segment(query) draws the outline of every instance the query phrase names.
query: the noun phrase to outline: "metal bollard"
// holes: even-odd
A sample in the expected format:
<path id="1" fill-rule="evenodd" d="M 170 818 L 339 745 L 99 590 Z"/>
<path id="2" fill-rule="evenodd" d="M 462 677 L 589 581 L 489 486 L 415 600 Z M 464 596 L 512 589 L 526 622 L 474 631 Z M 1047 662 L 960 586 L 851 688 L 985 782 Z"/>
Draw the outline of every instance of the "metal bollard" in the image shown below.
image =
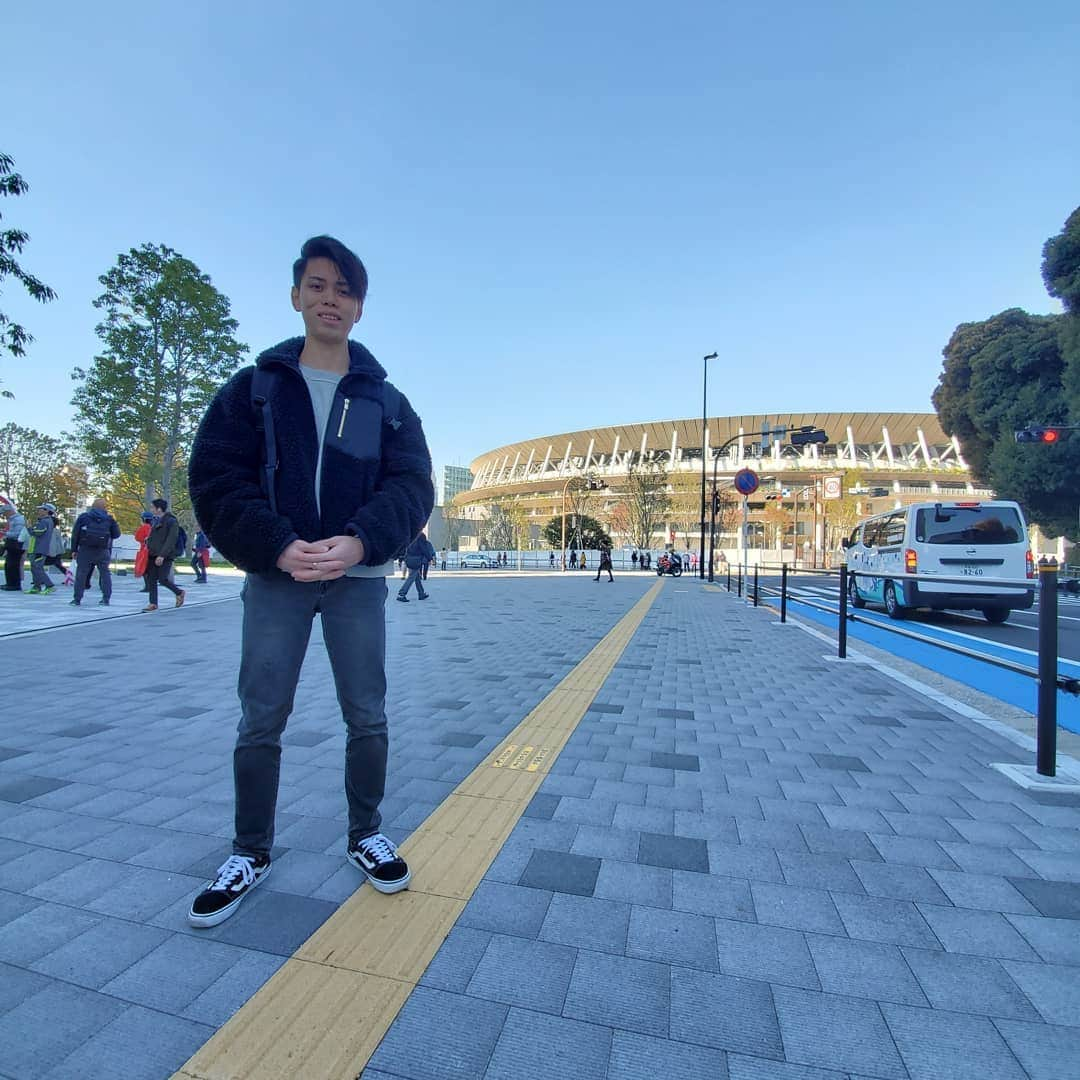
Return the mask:
<path id="1" fill-rule="evenodd" d="M 742 567 L 740 563 L 737 575 L 737 595 L 740 599 L 742 596 Z"/>
<path id="2" fill-rule="evenodd" d="M 727 570 L 727 590 L 730 594 L 731 590 L 731 574 L 730 563 Z"/>
<path id="3" fill-rule="evenodd" d="M 1038 774 L 1051 777 L 1056 775 L 1056 732 L 1058 626 L 1057 607 L 1057 561 L 1044 559 L 1039 561 L 1038 664 L 1038 684 L 1036 765 Z"/>
<path id="4" fill-rule="evenodd" d="M 759 603 L 759 568 L 758 564 L 755 564 L 754 569 L 754 581 L 753 606 L 757 607 Z"/>
<path id="5" fill-rule="evenodd" d="M 780 619 L 781 623 L 786 623 L 787 605 L 787 585 L 788 567 L 786 562 L 782 564 L 781 583 L 781 608 Z"/>
<path id="6" fill-rule="evenodd" d="M 846 658 L 847 650 L 847 604 L 848 572 L 846 564 L 841 564 L 840 573 L 839 615 L 838 634 L 838 656 L 841 660 Z"/>

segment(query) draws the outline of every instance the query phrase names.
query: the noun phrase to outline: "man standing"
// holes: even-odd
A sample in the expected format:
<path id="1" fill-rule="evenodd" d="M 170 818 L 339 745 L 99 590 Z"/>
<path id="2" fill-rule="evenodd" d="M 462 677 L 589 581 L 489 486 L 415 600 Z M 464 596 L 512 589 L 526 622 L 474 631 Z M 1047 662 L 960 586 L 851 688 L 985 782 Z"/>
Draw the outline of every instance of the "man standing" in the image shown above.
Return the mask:
<path id="1" fill-rule="evenodd" d="M 55 527 L 55 523 L 52 515 L 56 508 L 49 502 L 36 507 L 38 517 L 34 524 L 28 527 L 30 538 L 28 548 L 31 564 L 32 587 L 28 590 L 28 595 L 49 595 L 56 590 L 51 578 L 45 568 L 45 561 L 49 554 Z"/>
<path id="2" fill-rule="evenodd" d="M 422 530 L 415 540 L 411 542 L 406 550 L 405 559 L 405 565 L 408 571 L 408 577 L 399 590 L 396 599 L 401 602 L 408 602 L 407 594 L 411 586 L 415 583 L 419 600 L 427 599 L 429 594 L 424 591 L 422 582 L 424 575 L 424 568 L 435 555 L 435 551 Z"/>
<path id="3" fill-rule="evenodd" d="M 172 570 L 179 534 L 179 524 L 175 516 L 168 510 L 168 502 L 158 497 L 151 502 L 154 521 L 147 542 L 148 560 L 146 578 L 149 594 L 147 606 L 143 608 L 144 613 L 158 610 L 158 585 L 163 586 L 175 594 L 175 604 L 177 608 L 183 605 L 186 595 L 184 590 L 179 588 L 172 579 Z"/>
<path id="4" fill-rule="evenodd" d="M 5 502 L 0 508 L 0 512 L 7 518 L 7 527 L 4 537 L 5 560 L 4 564 L 5 582 L 2 588 L 6 591 L 21 591 L 25 550 L 21 536 L 26 527 L 26 520 L 13 504 Z"/>
<path id="5" fill-rule="evenodd" d="M 202 928 L 223 922 L 270 869 L 283 732 L 289 715 L 314 616 L 318 612 L 346 727 L 345 786 L 348 808 L 347 859 L 382 893 L 407 888 L 411 872 L 390 839 L 380 831 L 388 748 L 385 708 L 385 602 L 394 556 L 425 525 L 434 503 L 430 456 L 418 416 L 368 350 L 348 337 L 363 312 L 368 276 L 359 258 L 336 239 L 322 236 L 306 241 L 293 268 L 292 306 L 303 318 L 305 336 L 276 345 L 238 373 L 218 393 L 201 424 L 190 461 L 189 487 L 198 517 L 217 550 L 247 572 L 238 688 L 242 714 L 233 758 L 236 802 L 233 853 L 191 905 L 189 923 Z"/>
<path id="6" fill-rule="evenodd" d="M 97 568 L 102 598 L 98 603 L 104 607 L 110 604 L 112 589 L 110 565 L 112 542 L 120 537 L 120 528 L 115 519 L 108 513 L 105 498 L 96 498 L 91 507 L 77 518 L 72 533 L 72 554 L 76 561 L 73 606 L 79 606 L 93 570 Z"/>
<path id="7" fill-rule="evenodd" d="M 197 583 L 206 584 L 207 580 L 206 568 L 209 563 L 210 542 L 200 525 L 196 525 L 196 534 L 193 544 L 193 551 L 191 559 L 191 566 L 195 573 Z"/>

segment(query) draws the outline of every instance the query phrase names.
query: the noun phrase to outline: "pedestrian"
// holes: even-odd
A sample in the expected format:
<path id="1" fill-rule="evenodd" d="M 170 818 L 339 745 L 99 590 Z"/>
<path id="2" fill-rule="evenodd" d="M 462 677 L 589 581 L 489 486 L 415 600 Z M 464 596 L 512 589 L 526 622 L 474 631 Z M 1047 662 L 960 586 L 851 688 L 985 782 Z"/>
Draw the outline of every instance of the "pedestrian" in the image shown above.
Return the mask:
<path id="1" fill-rule="evenodd" d="M 45 565 L 55 567 L 63 576 L 62 585 L 67 586 L 73 585 L 74 579 L 69 567 L 65 566 L 62 560 L 63 556 L 68 549 L 68 545 L 64 536 L 56 509 L 49 512 L 53 520 L 53 531 L 49 543 L 49 550 L 45 560 Z"/>
<path id="2" fill-rule="evenodd" d="M 576 549 L 571 549 L 570 555 L 569 566 L 572 570 L 577 568 L 577 554 Z"/>
<path id="3" fill-rule="evenodd" d="M 112 586 L 110 564 L 113 541 L 120 537 L 119 523 L 108 513 L 106 500 L 100 497 L 95 499 L 91 507 L 77 518 L 72 533 L 72 555 L 76 561 L 73 606 L 79 606 L 93 570 L 97 568 L 102 598 L 99 602 L 99 606 L 109 606 L 112 593 Z"/>
<path id="4" fill-rule="evenodd" d="M 158 498 L 152 501 L 154 520 L 147 542 L 148 560 L 146 575 L 149 594 L 147 603 L 142 612 L 152 612 L 158 610 L 158 586 L 163 586 L 174 594 L 176 608 L 182 606 L 186 598 L 186 592 L 177 586 L 172 577 L 173 564 L 176 554 L 179 535 L 179 522 L 169 509 L 166 499 Z"/>
<path id="5" fill-rule="evenodd" d="M 55 528 L 55 522 L 52 515 L 56 508 L 50 503 L 40 504 L 36 509 L 38 516 L 33 525 L 28 526 L 29 540 L 27 550 L 30 557 L 32 584 L 27 595 L 49 595 L 55 591 L 55 586 L 45 567 Z"/>
<path id="6" fill-rule="evenodd" d="M 632 553 L 632 569 L 637 571 L 638 565 L 638 554 L 635 549 Z"/>
<path id="7" fill-rule="evenodd" d="M 196 531 L 190 563 L 196 575 L 196 583 L 206 584 L 208 579 L 206 571 L 210 560 L 210 543 L 205 533 L 197 523 Z"/>
<path id="8" fill-rule="evenodd" d="M 24 516 L 18 512 L 17 507 L 10 503 L 0 504 L 0 511 L 6 519 L 7 527 L 4 536 L 4 549 L 5 557 L 4 564 L 5 582 L 3 586 L 4 591 L 21 591 L 26 539 L 28 532 Z"/>
<path id="9" fill-rule="evenodd" d="M 613 581 L 613 568 L 611 551 L 610 547 L 606 545 L 602 545 L 600 549 L 599 558 L 599 563 L 595 580 L 599 582 L 601 573 L 606 569 L 609 574 L 609 581 Z"/>
<path id="10" fill-rule="evenodd" d="M 143 578 L 142 592 L 149 592 L 149 587 L 147 577 L 147 567 L 149 559 L 149 554 L 146 545 L 151 532 L 154 519 L 154 515 L 147 510 L 141 513 L 141 523 L 133 535 L 139 546 L 136 553 L 133 570 L 134 576 Z"/>
<path id="11" fill-rule="evenodd" d="M 422 583 L 423 569 L 426 562 L 435 555 L 434 549 L 428 540 L 425 533 L 421 531 L 417 537 L 407 547 L 405 555 L 405 565 L 408 571 L 408 577 L 397 593 L 396 599 L 401 602 L 408 602 L 407 594 L 410 587 L 415 583 L 419 600 L 427 599 L 429 594 L 424 591 Z"/>
<path id="12" fill-rule="evenodd" d="M 189 462 L 189 488 L 198 518 L 221 555 L 247 572 L 238 688 L 242 714 L 233 761 L 236 799 L 233 853 L 191 905 L 188 922 L 200 928 L 223 922 L 270 869 L 282 743 L 315 613 L 321 614 L 323 635 L 346 727 L 345 785 L 348 807 L 347 858 L 379 892 L 392 893 L 408 887 L 411 870 L 380 826 L 388 758 L 385 657 L 385 601 L 395 553 L 420 533 L 434 506 L 431 459 L 419 417 L 366 348 L 348 338 L 362 314 L 368 276 L 359 258 L 336 239 L 318 236 L 306 242 L 293 268 L 292 306 L 302 315 L 306 337 L 286 341 L 262 353 L 254 368 L 243 368 L 219 391 L 202 421 Z M 267 445 L 277 459 L 277 471 L 263 468 Z"/>
<path id="13" fill-rule="evenodd" d="M 549 569 L 555 569 L 555 554 L 553 550 L 549 553 Z"/>
<path id="14" fill-rule="evenodd" d="M 441 571 L 445 571 L 447 568 L 447 557 L 448 553 L 445 547 L 441 550 L 440 565 Z"/>

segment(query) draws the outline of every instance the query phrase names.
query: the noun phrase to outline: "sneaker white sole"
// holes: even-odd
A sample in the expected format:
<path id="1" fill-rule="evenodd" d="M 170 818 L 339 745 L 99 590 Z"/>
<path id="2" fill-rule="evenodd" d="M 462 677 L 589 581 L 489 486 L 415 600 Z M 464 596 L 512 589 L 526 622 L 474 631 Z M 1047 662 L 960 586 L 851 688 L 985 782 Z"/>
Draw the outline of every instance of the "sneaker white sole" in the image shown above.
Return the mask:
<path id="1" fill-rule="evenodd" d="M 351 855 L 347 853 L 347 861 L 361 872 L 367 879 L 374 889 L 385 894 L 392 894 L 407 888 L 411 879 L 411 871 L 407 871 L 402 878 L 392 882 L 383 882 L 373 877 L 360 862 Z"/>
<path id="2" fill-rule="evenodd" d="M 218 911 L 207 915 L 198 915 L 189 909 L 188 918 L 189 925 L 198 928 L 209 928 L 220 924 L 228 919 L 236 910 L 246 897 L 269 873 L 272 867 L 272 863 L 255 879 L 251 886 L 227 905 Z"/>

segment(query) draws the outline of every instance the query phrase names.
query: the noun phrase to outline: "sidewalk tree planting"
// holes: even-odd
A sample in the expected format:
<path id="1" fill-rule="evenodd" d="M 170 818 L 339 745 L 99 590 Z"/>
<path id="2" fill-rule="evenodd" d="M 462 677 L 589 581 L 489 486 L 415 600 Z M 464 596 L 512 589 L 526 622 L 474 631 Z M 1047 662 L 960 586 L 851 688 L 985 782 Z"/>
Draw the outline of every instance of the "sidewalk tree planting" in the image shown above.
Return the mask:
<path id="1" fill-rule="evenodd" d="M 234 338 L 238 323 L 230 315 L 230 302 L 195 264 L 167 246 L 146 244 L 120 255 L 115 265 L 99 279 L 105 290 L 93 303 L 105 316 L 95 329 L 104 347 L 88 369 L 76 368 L 72 378 L 79 384 L 73 400 L 76 410 L 76 428 L 83 448 L 94 466 L 105 474 L 130 468 L 142 447 L 141 481 L 146 504 L 157 493 L 171 500 L 175 472 L 184 466 L 198 425 L 214 393 L 242 360 L 249 349 Z"/>
<path id="2" fill-rule="evenodd" d="M 638 549 L 649 549 L 653 547 L 654 534 L 664 526 L 671 501 L 668 491 L 669 479 L 668 473 L 662 462 L 652 459 L 630 463 L 623 493 L 629 514 L 631 543 Z"/>
<path id="3" fill-rule="evenodd" d="M 611 546 L 611 538 L 600 521 L 588 515 L 567 513 L 566 517 L 565 530 L 567 548 L 581 548 L 595 550 L 604 545 Z M 561 549 L 563 530 L 562 515 L 551 519 L 544 528 L 543 537 L 548 546 L 557 551 Z"/>
<path id="4" fill-rule="evenodd" d="M 958 325 L 945 348 L 943 370 L 932 399 L 945 433 L 958 437 L 975 481 L 993 488 L 1000 498 L 1018 500 L 1024 507 L 1030 520 L 1050 535 L 1077 537 L 1077 508 L 1080 503 L 1080 438 L 1069 437 L 1052 446 L 1016 444 L 1014 432 L 1030 424 L 1080 424 L 1080 208 L 1071 214 L 1061 234 L 1049 239 L 1044 247 L 1043 276 L 1048 290 L 1066 306 L 1062 315 L 1035 315 L 1013 307 L 986 320 Z"/>
<path id="5" fill-rule="evenodd" d="M 16 228 L 5 228 L 0 224 L 0 283 L 10 276 L 22 285 L 33 299 L 43 303 L 56 299 L 56 294 L 53 289 L 22 268 L 17 258 L 22 252 L 29 239 L 28 233 Z M 33 337 L 22 325 L 0 311 L 0 352 L 5 351 L 16 357 L 24 356 L 28 345 L 33 341 Z M 0 196 L 17 196 L 25 194 L 30 186 L 14 168 L 14 159 L 0 151 Z M 0 397 L 13 398 L 10 392 L 0 388 Z"/>

